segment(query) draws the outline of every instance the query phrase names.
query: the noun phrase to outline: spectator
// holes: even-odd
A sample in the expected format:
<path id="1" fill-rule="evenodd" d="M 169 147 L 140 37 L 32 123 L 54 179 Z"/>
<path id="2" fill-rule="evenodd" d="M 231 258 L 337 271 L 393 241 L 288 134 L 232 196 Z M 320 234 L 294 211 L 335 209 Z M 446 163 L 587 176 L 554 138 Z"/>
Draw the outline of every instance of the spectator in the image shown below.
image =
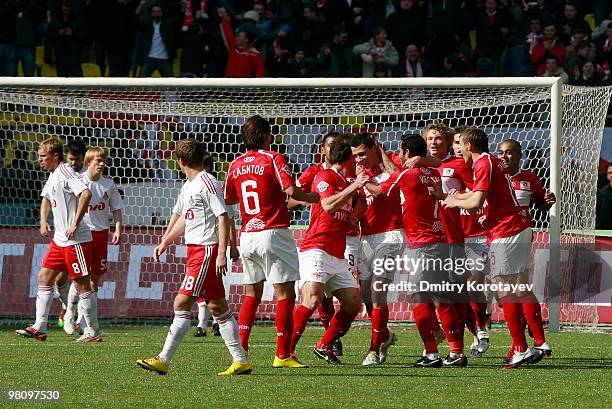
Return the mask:
<path id="1" fill-rule="evenodd" d="M 596 229 L 607 230 L 612 230 L 612 163 L 607 166 L 606 176 L 609 183 L 600 189 L 597 194 L 596 217 Z"/>
<path id="2" fill-rule="evenodd" d="M 157 70 L 162 77 L 169 77 L 173 76 L 172 67 L 172 63 L 175 57 L 176 48 L 175 37 L 175 28 L 174 21 L 168 18 L 164 18 L 162 6 L 155 2 L 150 8 L 151 21 L 145 22 L 141 21 L 144 37 L 144 53 L 147 57 L 142 68 L 141 77 L 149 77 Z"/>
<path id="3" fill-rule="evenodd" d="M 229 22 L 229 15 L 224 8 L 218 8 L 218 13 L 221 20 L 221 27 L 225 42 L 228 49 L 228 57 L 225 76 L 230 78 L 251 77 L 264 77 L 265 71 L 265 67 L 263 59 L 260 53 L 252 44 L 252 39 L 247 31 L 241 31 L 235 37 Z"/>
<path id="4" fill-rule="evenodd" d="M 503 9 L 499 9 L 496 0 L 485 0 L 484 6 L 484 10 L 478 13 L 476 29 L 476 36 L 477 42 L 476 53 L 479 58 L 487 58 L 491 60 L 493 64 L 493 74 L 498 76 L 501 72 L 501 56 L 505 49 L 507 44 L 507 39 L 509 32 L 509 20 L 508 16 Z"/>
<path id="5" fill-rule="evenodd" d="M 131 67 L 132 75 L 137 76 L 140 72 L 146 58 L 145 51 L 145 47 L 144 28 L 148 26 L 148 24 L 151 20 L 151 15 L 150 10 L 152 5 L 156 3 L 157 0 L 140 0 L 134 12 L 134 14 L 137 24 L 134 39 L 134 47 L 132 52 Z"/>
<path id="6" fill-rule="evenodd" d="M 537 0 L 537 4 L 535 6 L 527 2 L 528 9 L 528 13 L 531 18 L 539 18 L 543 25 L 547 25 L 551 23 L 555 23 L 557 19 L 554 14 L 551 10 L 549 6 L 549 1 L 545 0 Z"/>
<path id="7" fill-rule="evenodd" d="M 590 37 L 590 28 L 587 22 L 583 18 L 579 16 L 577 5 L 572 1 L 568 1 L 564 4 L 563 11 L 563 17 L 560 21 L 561 32 L 559 36 L 561 42 L 566 46 L 570 44 L 572 32 L 575 28 L 580 28 L 586 31 L 587 37 Z"/>
<path id="8" fill-rule="evenodd" d="M 83 77 L 81 65 L 81 52 L 83 44 L 84 32 L 83 22 L 81 16 L 74 11 L 70 0 L 64 0 L 59 13 L 52 18 L 49 28 L 48 33 L 55 50 L 57 75 L 59 77 Z"/>
<path id="9" fill-rule="evenodd" d="M 454 53 L 458 45 L 462 42 L 468 44 L 469 38 L 461 38 L 466 36 L 462 35 L 463 22 L 461 18 L 463 14 L 462 6 L 465 2 L 443 0 L 430 0 L 429 4 L 430 8 L 428 14 L 426 31 L 428 36 L 427 47 L 427 55 L 435 73 L 448 73 L 448 66 L 447 68 L 448 57 Z"/>
<path id="10" fill-rule="evenodd" d="M 568 75 L 563 68 L 559 63 L 557 57 L 553 55 L 547 55 L 545 62 L 545 69 L 543 73 L 538 75 L 545 77 L 560 77 L 563 83 L 568 83 Z"/>
<path id="11" fill-rule="evenodd" d="M 586 62 L 594 62 L 595 58 L 591 59 L 592 54 L 591 45 L 590 41 L 582 40 L 575 48 L 576 51 L 568 55 L 566 51 L 566 59 L 565 68 L 566 72 L 570 73 L 574 73 L 577 67 L 580 70 Z M 569 49 L 569 46 L 566 48 Z"/>
<path id="12" fill-rule="evenodd" d="M 508 51 L 506 55 L 503 71 L 504 75 L 517 76 L 521 76 L 528 75 L 529 67 L 527 67 L 527 63 L 528 49 L 525 41 L 525 37 L 530 31 L 529 24 L 530 20 L 524 9 L 516 2 L 511 2 L 507 7 L 507 11 L 509 19 L 509 31 L 507 41 Z"/>
<path id="13" fill-rule="evenodd" d="M 16 31 L 16 39 L 12 56 L 12 69 L 13 75 L 17 75 L 18 71 L 18 65 L 21 61 L 23 76 L 34 76 L 36 67 L 35 60 L 35 49 L 37 42 L 37 29 L 44 20 L 46 16 L 43 8 L 38 5 L 36 0 L 25 0 L 17 16 Z"/>
<path id="14" fill-rule="evenodd" d="M 0 0 L 0 76 L 13 76 L 17 74 L 13 70 L 14 63 L 13 62 L 14 44 L 16 40 L 17 12 L 17 0 Z"/>
<path id="15" fill-rule="evenodd" d="M 573 70 L 574 75 L 570 83 L 571 85 L 590 86 L 597 86 L 602 85 L 594 63 L 590 61 L 586 61 L 582 66 L 576 65 Z"/>
<path id="16" fill-rule="evenodd" d="M 584 56 L 591 61 L 596 61 L 596 46 L 591 42 L 587 36 L 586 31 L 582 28 L 575 28 L 572 33 L 572 36 L 570 41 L 570 45 L 566 47 L 566 60 L 570 60 L 574 54 L 578 52 L 578 46 L 582 41 L 586 41 L 590 46 L 590 52 L 588 56 Z"/>
<path id="17" fill-rule="evenodd" d="M 204 77 L 205 42 L 203 34 L 203 29 L 197 20 L 192 20 L 189 25 L 187 31 L 182 33 L 182 51 L 180 61 L 180 77 Z"/>
<path id="18" fill-rule="evenodd" d="M 260 20 L 260 14 L 253 10 L 249 10 L 243 14 L 242 22 L 238 28 L 238 32 L 245 32 L 249 33 L 250 38 L 254 39 L 254 43 L 258 39 L 260 30 L 258 24 Z"/>
<path id="19" fill-rule="evenodd" d="M 608 62 L 612 55 L 612 19 L 607 25 L 605 30 L 604 35 L 600 36 L 597 41 L 596 54 L 597 62 L 601 64 Z"/>
<path id="20" fill-rule="evenodd" d="M 397 50 L 405 50 L 409 44 L 414 44 L 418 47 L 424 46 L 426 39 L 426 28 L 425 21 L 414 6 L 414 0 L 399 0 L 399 7 L 389 16 L 386 21 L 386 28 L 389 40 L 394 44 Z"/>
<path id="21" fill-rule="evenodd" d="M 565 48 L 559 41 L 556 34 L 556 28 L 554 24 L 550 23 L 545 25 L 544 30 L 544 36 L 541 43 L 537 44 L 533 49 L 531 55 L 531 62 L 537 66 L 537 74 L 542 75 L 546 69 L 547 62 L 546 60 L 548 56 L 554 56 L 561 67 L 565 60 Z"/>
<path id="22" fill-rule="evenodd" d="M 302 15 L 297 19 L 295 31 L 299 45 L 308 57 L 315 57 L 326 39 L 329 35 L 329 30 L 327 30 L 325 16 L 317 11 L 315 7 L 308 5 L 304 5 Z"/>
<path id="23" fill-rule="evenodd" d="M 292 58 L 291 58 L 282 66 L 281 71 L 281 76 L 285 77 L 294 78 L 300 78 L 313 77 L 314 73 L 315 61 L 311 58 L 306 57 L 306 53 L 298 48 L 294 53 Z"/>
<path id="24" fill-rule="evenodd" d="M 135 38 L 136 28 L 134 22 L 134 14 L 137 0 L 104 0 L 105 4 L 105 21 L 101 28 L 102 30 L 102 39 L 107 54 L 109 73 L 110 77 L 125 77 L 129 76 L 135 44 Z M 113 24 L 109 24 L 108 21 L 113 21 Z"/>
<path id="25" fill-rule="evenodd" d="M 317 59 L 317 63 L 321 71 L 321 75 L 327 77 L 352 77 L 356 76 L 354 66 L 355 66 L 353 49 L 347 45 L 348 35 L 343 26 L 340 26 L 335 29 L 332 41 L 324 44 L 320 50 Z"/>
<path id="26" fill-rule="evenodd" d="M 320 2 L 324 10 L 325 18 L 327 22 L 334 22 L 337 26 L 343 25 L 347 33 L 349 43 L 353 44 L 366 41 L 366 23 L 370 16 L 368 10 L 368 0 L 352 0 L 349 5 L 349 1 L 330 1 L 324 0 Z"/>
<path id="27" fill-rule="evenodd" d="M 291 27 L 286 24 L 281 27 L 272 43 L 272 49 L 270 53 L 271 58 L 268 62 L 267 66 L 271 76 L 278 76 L 283 66 L 287 64 L 291 54 L 290 50 L 292 47 L 292 41 L 289 35 L 290 35 Z"/>
<path id="28" fill-rule="evenodd" d="M 429 68 L 426 63 L 422 59 L 420 50 L 416 44 L 409 44 L 405 49 L 405 57 L 399 63 L 397 71 L 399 77 L 412 77 L 416 78 L 429 76 L 430 74 Z"/>
<path id="29" fill-rule="evenodd" d="M 391 76 L 391 69 L 398 65 L 399 59 L 398 53 L 391 41 L 387 41 L 387 34 L 384 28 L 376 26 L 373 30 L 373 36 L 369 41 L 362 44 L 356 45 L 353 49 L 354 54 L 362 59 L 362 77 L 387 76 Z"/>
<path id="30" fill-rule="evenodd" d="M 525 40 L 528 51 L 528 57 L 525 66 L 526 71 L 525 72 L 526 75 L 534 75 L 536 72 L 537 66 L 531 62 L 531 56 L 535 47 L 543 41 L 543 36 L 541 28 L 542 23 L 540 19 L 536 17 L 531 17 L 529 25 L 529 32 L 527 35 Z"/>

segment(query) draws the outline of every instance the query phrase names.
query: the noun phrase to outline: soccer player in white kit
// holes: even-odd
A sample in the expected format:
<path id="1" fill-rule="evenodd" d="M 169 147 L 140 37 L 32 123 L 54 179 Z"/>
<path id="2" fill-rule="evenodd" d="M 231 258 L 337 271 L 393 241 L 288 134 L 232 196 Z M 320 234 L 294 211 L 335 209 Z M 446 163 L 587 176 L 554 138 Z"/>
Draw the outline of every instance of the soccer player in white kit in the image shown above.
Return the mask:
<path id="1" fill-rule="evenodd" d="M 111 215 L 115 224 L 115 230 L 112 237 L 112 245 L 120 244 L 122 229 L 122 210 L 124 206 L 123 201 L 115 184 L 112 179 L 103 176 L 106 165 L 107 153 L 102 147 L 91 147 L 86 152 L 84 162 L 87 170 L 80 175 L 81 179 L 91 192 L 92 196 L 88 210 L 83 219 L 92 233 L 92 263 L 90 267 L 90 283 L 93 291 L 97 292 L 101 276 L 107 272 L 108 237 L 110 226 L 109 216 Z M 69 292 L 67 310 L 64 317 L 64 331 L 71 336 L 75 331 L 75 322 L 78 300 L 75 286 L 72 285 Z"/>
<path id="2" fill-rule="evenodd" d="M 55 231 L 53 239 L 44 257 L 38 277 L 38 290 L 36 302 L 36 322 L 31 326 L 15 332 L 19 335 L 43 341 L 47 338 L 48 317 L 53 297 L 53 285 L 58 274 L 63 271 L 68 272 L 76 287 L 83 304 L 83 314 L 88 327 L 83 337 L 79 338 L 78 342 L 96 342 L 100 340 L 97 316 L 97 294 L 92 291 L 89 278 L 89 268 L 92 252 L 91 243 L 92 237 L 90 231 L 82 220 L 86 212 L 92 195 L 71 167 L 63 163 L 63 146 L 57 139 L 51 138 L 42 142 L 38 150 L 40 164 L 42 168 L 51 172 L 41 194 L 48 201 L 53 212 Z M 41 214 L 41 231 L 48 232 L 52 229 L 47 225 L 46 214 Z"/>
<path id="3" fill-rule="evenodd" d="M 143 368 L 161 374 L 166 374 L 173 355 L 190 327 L 191 319 L 191 308 L 198 298 L 203 298 L 219 324 L 221 335 L 234 361 L 229 368 L 217 375 L 238 375 L 251 373 L 252 368 L 240 343 L 237 323 L 227 303 L 222 278 L 227 268 L 226 248 L 229 244 L 230 226 L 231 221 L 222 194 L 220 185 L 216 178 L 203 170 L 202 160 L 204 153 L 204 146 L 196 139 L 185 139 L 178 143 L 175 150 L 180 168 L 187 178 L 174 209 L 181 215 L 174 224 L 170 232 L 164 235 L 160 243 L 154 250 L 154 257 L 158 262 L 160 257 L 175 240 L 184 233 L 187 250 L 187 267 L 184 279 L 174 302 L 174 318 L 161 353 L 153 358 L 137 360 L 137 364 Z"/>

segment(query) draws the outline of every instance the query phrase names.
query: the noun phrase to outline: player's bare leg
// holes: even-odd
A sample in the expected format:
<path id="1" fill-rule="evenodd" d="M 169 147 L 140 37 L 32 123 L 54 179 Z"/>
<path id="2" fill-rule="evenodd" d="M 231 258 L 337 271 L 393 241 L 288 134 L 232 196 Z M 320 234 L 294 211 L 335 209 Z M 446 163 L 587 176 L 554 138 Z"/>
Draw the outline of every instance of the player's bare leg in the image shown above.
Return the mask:
<path id="1" fill-rule="evenodd" d="M 241 345 L 248 354 L 249 348 L 249 339 L 258 306 L 259 306 L 263 292 L 264 282 L 263 280 L 254 284 L 245 284 L 245 297 L 243 298 L 239 313 L 239 332 Z"/>
<path id="2" fill-rule="evenodd" d="M 36 320 L 34 324 L 22 330 L 16 330 L 16 334 L 28 338 L 34 338 L 39 341 L 46 341 L 47 337 L 48 321 L 49 310 L 50 310 L 53 298 L 53 287 L 56 278 L 61 272 L 44 267 L 40 269 L 38 276 L 38 288 L 36 302 Z"/>
<path id="3" fill-rule="evenodd" d="M 340 360 L 336 357 L 332 350 L 332 346 L 338 339 L 346 334 L 359 311 L 361 307 L 360 291 L 356 288 L 342 288 L 333 292 L 334 297 L 338 299 L 340 303 L 340 307 L 332 319 L 329 327 L 325 332 L 321 339 L 317 343 L 314 350 L 315 355 L 330 364 L 335 365 L 341 364 Z"/>

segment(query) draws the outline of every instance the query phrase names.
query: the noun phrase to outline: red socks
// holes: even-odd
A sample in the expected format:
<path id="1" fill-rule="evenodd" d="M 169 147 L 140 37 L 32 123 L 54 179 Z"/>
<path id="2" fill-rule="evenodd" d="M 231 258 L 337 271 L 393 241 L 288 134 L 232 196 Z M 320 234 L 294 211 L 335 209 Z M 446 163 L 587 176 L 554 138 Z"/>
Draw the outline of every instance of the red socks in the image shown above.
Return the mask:
<path id="1" fill-rule="evenodd" d="M 425 347 L 426 353 L 436 353 L 438 352 L 436 336 L 438 329 L 438 321 L 435 312 L 435 308 L 433 303 L 428 303 L 424 304 L 418 304 L 412 309 L 417 328 Z"/>
<path id="2" fill-rule="evenodd" d="M 450 349 L 450 352 L 455 353 L 463 353 L 463 329 L 462 331 L 463 324 L 456 313 L 456 309 L 450 304 L 441 304 L 437 310 L 439 315 L 442 326 L 445 332 Z"/>
<path id="3" fill-rule="evenodd" d="M 542 345 L 545 341 L 544 329 L 541 311 L 541 307 L 537 299 L 533 293 L 529 292 L 528 294 L 523 296 L 520 300 L 524 314 L 530 329 L 534 337 L 534 344 L 538 346 Z"/>
<path id="4" fill-rule="evenodd" d="M 291 343 L 293 328 L 293 312 L 295 304 L 295 299 L 283 299 L 277 301 L 276 307 L 275 322 L 277 333 L 277 341 L 276 356 L 282 359 L 284 359 L 288 357 L 290 353 Z"/>
<path id="5" fill-rule="evenodd" d="M 357 313 L 350 314 L 341 307 L 335 314 L 330 323 L 331 324 L 317 344 L 317 349 L 327 349 L 331 347 L 337 339 L 346 334 L 350 328 L 351 324 L 356 317 Z"/>
<path id="6" fill-rule="evenodd" d="M 528 347 L 525 336 L 522 318 L 522 307 L 517 297 L 513 294 L 504 297 L 500 300 L 509 331 L 512 338 L 512 350 L 522 352 L 526 351 Z"/>
<path id="7" fill-rule="evenodd" d="M 373 308 L 371 316 L 372 320 L 372 333 L 370 351 L 379 351 L 381 344 L 386 341 L 389 337 L 389 332 L 387 324 L 388 324 L 389 314 L 388 305 L 380 308 Z"/>
<path id="8" fill-rule="evenodd" d="M 477 329 L 485 329 L 487 325 L 487 303 L 471 302 L 470 305 L 474 313 L 475 317 L 476 325 Z"/>
<path id="9" fill-rule="evenodd" d="M 325 297 L 322 302 L 318 307 L 318 312 L 321 323 L 325 329 L 327 329 L 332 318 L 335 312 L 335 310 L 333 302 L 333 298 L 329 298 Z"/>
<path id="10" fill-rule="evenodd" d="M 312 315 L 314 311 L 303 305 L 299 305 L 297 309 L 295 310 L 293 318 L 293 331 L 290 349 L 290 353 L 294 353 L 296 346 L 305 330 L 307 323 L 309 319 Z"/>
<path id="11" fill-rule="evenodd" d="M 250 296 L 245 296 L 242 303 L 239 313 L 239 330 L 240 342 L 244 350 L 248 352 L 248 346 L 252 325 L 255 319 L 255 315 L 260 301 L 254 297 Z"/>

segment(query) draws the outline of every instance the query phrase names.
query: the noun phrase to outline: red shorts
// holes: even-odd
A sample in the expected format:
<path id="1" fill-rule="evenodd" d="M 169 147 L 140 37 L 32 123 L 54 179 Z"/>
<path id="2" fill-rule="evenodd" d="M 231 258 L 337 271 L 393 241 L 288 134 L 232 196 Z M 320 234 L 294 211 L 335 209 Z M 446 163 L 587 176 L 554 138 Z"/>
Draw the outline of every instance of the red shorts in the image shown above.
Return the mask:
<path id="1" fill-rule="evenodd" d="M 63 247 L 59 246 L 52 240 L 43 259 L 42 267 L 58 271 L 68 271 L 69 277 L 73 280 L 89 275 L 89 268 L 92 258 L 92 242 L 87 242 Z"/>
<path id="2" fill-rule="evenodd" d="M 92 262 L 90 270 L 92 275 L 101 275 L 107 273 L 107 265 L 108 243 L 108 230 L 104 230 L 102 231 L 92 231 L 92 242 L 93 246 L 92 251 Z"/>
<path id="3" fill-rule="evenodd" d="M 188 245 L 187 250 L 187 269 L 185 277 L 180 288 L 179 293 L 187 296 L 201 298 L 208 302 L 212 299 L 225 298 L 225 293 L 222 278 L 216 274 L 216 262 L 218 247 L 217 243 L 214 245 Z"/>

